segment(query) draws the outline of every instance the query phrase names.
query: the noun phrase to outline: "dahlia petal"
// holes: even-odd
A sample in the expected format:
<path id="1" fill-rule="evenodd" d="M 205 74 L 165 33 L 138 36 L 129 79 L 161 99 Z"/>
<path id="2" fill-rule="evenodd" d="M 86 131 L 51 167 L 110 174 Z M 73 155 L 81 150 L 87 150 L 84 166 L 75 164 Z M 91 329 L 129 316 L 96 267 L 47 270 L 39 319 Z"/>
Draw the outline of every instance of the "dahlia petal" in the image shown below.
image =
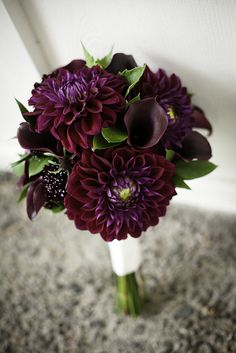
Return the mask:
<path id="1" fill-rule="evenodd" d="M 101 115 L 99 114 L 94 114 L 90 116 L 88 116 L 81 121 L 81 127 L 84 133 L 88 134 L 89 135 L 98 135 L 101 130 L 101 121 L 102 123 Z"/>
<path id="2" fill-rule="evenodd" d="M 107 184 L 108 183 L 110 179 L 108 175 L 104 172 L 100 172 L 99 174 L 98 172 L 98 179 L 99 183 L 103 184 Z"/>
<path id="3" fill-rule="evenodd" d="M 38 117 L 37 122 L 37 128 L 38 132 L 41 132 L 48 129 L 50 124 L 52 121 L 53 120 L 51 116 L 46 116 L 42 114 Z"/>
<path id="4" fill-rule="evenodd" d="M 84 67 L 85 67 L 85 61 L 83 60 L 74 60 L 72 61 L 67 65 L 63 67 L 65 69 L 70 71 L 71 72 L 76 72 L 80 70 Z"/>
<path id="5" fill-rule="evenodd" d="M 82 230 L 86 230 L 88 229 L 87 226 L 86 222 L 81 219 L 80 215 L 79 215 L 75 217 L 75 225 L 78 229 Z"/>
<path id="6" fill-rule="evenodd" d="M 88 179 L 88 178 L 85 180 L 80 180 L 80 182 L 82 186 L 85 190 L 92 191 L 93 191 L 93 188 L 96 192 L 98 186 L 100 185 L 99 182 L 94 179 Z"/>
<path id="7" fill-rule="evenodd" d="M 117 170 L 121 170 L 123 168 L 124 162 L 123 158 L 119 156 L 116 154 L 114 157 L 113 162 L 112 164 L 115 169 Z"/>
<path id="8" fill-rule="evenodd" d="M 100 113 L 102 110 L 104 101 L 102 104 L 99 100 L 95 99 L 91 99 L 91 100 L 87 102 L 86 107 L 89 112 L 94 113 Z"/>
<path id="9" fill-rule="evenodd" d="M 153 178 L 158 179 L 162 176 L 164 172 L 164 168 L 158 167 L 154 167 L 153 169 L 152 167 L 151 175 Z"/>
<path id="10" fill-rule="evenodd" d="M 103 106 L 103 116 L 107 117 L 106 118 L 103 123 L 102 127 L 108 127 L 110 125 L 114 124 L 116 119 L 116 114 L 115 110 L 110 108 L 106 106 Z"/>

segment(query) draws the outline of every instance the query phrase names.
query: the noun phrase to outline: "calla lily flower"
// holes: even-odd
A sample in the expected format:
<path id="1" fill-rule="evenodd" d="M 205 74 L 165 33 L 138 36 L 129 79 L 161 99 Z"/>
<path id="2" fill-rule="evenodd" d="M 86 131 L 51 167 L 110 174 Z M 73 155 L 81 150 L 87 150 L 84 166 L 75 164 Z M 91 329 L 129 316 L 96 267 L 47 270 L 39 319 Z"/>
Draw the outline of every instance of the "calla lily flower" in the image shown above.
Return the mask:
<path id="1" fill-rule="evenodd" d="M 118 73 L 123 71 L 126 69 L 130 70 L 137 66 L 137 65 L 132 55 L 128 55 L 122 53 L 118 53 L 114 54 L 112 59 L 109 65 L 105 70 L 113 74 L 118 74 Z"/>
<path id="2" fill-rule="evenodd" d="M 43 133 L 38 133 L 33 130 L 31 126 L 28 122 L 24 122 L 20 124 L 20 125 L 17 132 L 17 137 L 20 144 L 24 149 L 43 152 L 49 152 L 53 153 L 58 156 L 62 156 L 63 154 L 63 148 L 62 144 L 58 141 L 47 131 L 41 132 Z"/>
<path id="3" fill-rule="evenodd" d="M 183 159 L 190 160 L 194 159 L 203 160 L 209 160 L 212 156 L 211 146 L 210 145 L 206 138 L 199 133 L 195 131 L 193 131 L 186 135 L 182 141 L 182 148 L 176 151 Z"/>
<path id="4" fill-rule="evenodd" d="M 166 114 L 163 108 L 159 105 L 154 97 L 150 97 L 136 102 L 131 105 L 128 110 L 124 118 L 124 120 L 128 133 L 128 144 L 137 148 L 148 148 L 152 147 L 158 143 L 162 137 L 166 130 L 168 125 L 168 119 Z"/>
<path id="5" fill-rule="evenodd" d="M 212 131 L 212 127 L 210 123 L 206 117 L 204 111 L 200 108 L 198 106 L 194 106 L 194 109 L 192 115 L 193 123 L 193 127 L 196 128 L 200 128 L 205 129 L 209 131 L 209 135 L 211 135 Z"/>

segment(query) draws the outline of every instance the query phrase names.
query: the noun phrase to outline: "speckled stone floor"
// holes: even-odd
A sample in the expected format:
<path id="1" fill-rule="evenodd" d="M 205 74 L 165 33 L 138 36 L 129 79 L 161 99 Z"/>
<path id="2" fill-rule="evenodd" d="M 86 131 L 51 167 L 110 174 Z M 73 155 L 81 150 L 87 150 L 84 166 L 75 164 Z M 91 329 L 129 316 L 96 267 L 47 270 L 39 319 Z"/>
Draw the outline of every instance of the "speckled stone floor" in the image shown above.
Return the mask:
<path id="1" fill-rule="evenodd" d="M 44 210 L 34 222 L 27 220 L 24 203 L 16 204 L 15 178 L 9 174 L 0 173 L 0 353 L 11 353 L 130 353 L 236 353 L 236 219 L 231 215 L 212 213 L 188 207 L 174 205 L 170 206 L 166 217 L 162 219 L 159 226 L 149 231 L 141 238 L 144 257 L 142 272 L 146 280 L 147 302 L 142 316 L 135 319 L 116 314 L 114 310 L 114 285 L 107 247 L 100 237 L 78 232 L 70 221 L 60 215 L 52 216 Z"/>

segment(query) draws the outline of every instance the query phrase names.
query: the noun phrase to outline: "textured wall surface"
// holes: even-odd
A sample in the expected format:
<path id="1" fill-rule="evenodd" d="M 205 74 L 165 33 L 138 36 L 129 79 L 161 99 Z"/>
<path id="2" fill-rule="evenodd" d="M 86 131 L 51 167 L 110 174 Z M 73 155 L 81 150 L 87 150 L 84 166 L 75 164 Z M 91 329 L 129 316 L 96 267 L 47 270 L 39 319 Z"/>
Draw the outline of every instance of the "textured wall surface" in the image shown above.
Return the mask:
<path id="1" fill-rule="evenodd" d="M 204 109 L 213 125 L 214 133 L 210 140 L 213 148 L 214 162 L 220 166 L 212 175 L 191 183 L 195 193 L 180 191 L 179 200 L 236 212 L 235 200 L 236 192 L 235 163 L 232 163 L 232 154 L 235 148 L 236 110 L 235 88 L 236 78 L 236 1 L 230 0 L 225 1 L 215 0 L 202 1 L 192 0 L 144 0 L 115 1 L 103 0 L 97 1 L 69 0 L 5 0 L 4 3 L 10 16 L 5 24 L 7 15 L 1 4 L 1 26 L 5 28 L 1 46 L 5 47 L 4 58 L 4 65 L 0 67 L 4 82 L 4 93 L 6 98 L 2 104 L 5 115 L 9 110 L 6 133 L 1 132 L 0 139 L 14 136 L 16 119 L 16 109 L 10 106 L 9 96 L 12 92 L 25 99 L 30 95 L 29 80 L 37 80 L 36 67 L 41 74 L 47 69 L 48 71 L 71 60 L 82 56 L 80 39 L 95 56 L 105 55 L 114 43 L 114 50 L 133 54 L 139 64 L 147 62 L 153 70 L 163 66 L 169 73 L 174 72 L 180 76 L 183 82 L 194 94 L 193 101 Z M 10 158 L 8 151 L 4 149 L 1 153 L 0 166 L 5 166 Z M 5 68 L 8 61 L 11 66 L 15 63 L 14 70 L 10 70 L 6 76 Z M 21 43 L 21 49 L 15 52 L 14 42 Z M 13 91 L 9 85 L 16 81 L 18 86 Z M 6 27 L 13 26 L 13 22 L 16 28 L 6 32 Z M 18 32 L 23 40 L 18 37 Z"/>

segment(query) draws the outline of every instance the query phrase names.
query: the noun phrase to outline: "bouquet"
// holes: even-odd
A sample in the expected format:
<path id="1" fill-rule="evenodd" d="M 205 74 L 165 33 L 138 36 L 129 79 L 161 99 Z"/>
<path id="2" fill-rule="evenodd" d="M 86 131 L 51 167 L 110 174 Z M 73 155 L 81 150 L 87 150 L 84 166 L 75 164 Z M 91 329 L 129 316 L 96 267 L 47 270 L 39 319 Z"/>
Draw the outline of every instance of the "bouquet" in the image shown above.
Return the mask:
<path id="1" fill-rule="evenodd" d="M 100 234 L 103 240 L 109 243 L 113 268 L 115 272 L 117 293 L 117 309 L 135 316 L 141 312 L 143 297 L 137 270 L 141 263 L 140 247 L 137 239 L 151 226 L 156 226 L 176 192 L 177 187 L 190 189 L 185 180 L 203 176 L 214 170 L 216 166 L 208 161 L 212 155 L 210 145 L 206 137 L 194 129 L 204 129 L 211 133 L 212 128 L 202 109 L 191 103 L 191 95 L 182 84 L 180 78 L 174 74 L 169 75 L 161 68 L 154 74 L 147 65 L 138 66 L 132 56 L 119 53 L 112 55 L 112 51 L 101 59 L 96 59 L 83 47 L 86 60 L 74 60 L 69 64 L 43 76 L 41 83 L 35 83 L 28 104 L 32 108 L 30 112 L 21 102 L 17 101 L 24 120 L 18 128 L 17 137 L 20 145 L 25 150 L 18 161 L 11 165 L 19 178 L 17 185 L 20 189 L 18 202 L 26 198 L 26 208 L 28 217 L 33 220 L 43 207 L 52 212 L 63 212 L 79 230 L 87 230 L 93 234 Z"/>

